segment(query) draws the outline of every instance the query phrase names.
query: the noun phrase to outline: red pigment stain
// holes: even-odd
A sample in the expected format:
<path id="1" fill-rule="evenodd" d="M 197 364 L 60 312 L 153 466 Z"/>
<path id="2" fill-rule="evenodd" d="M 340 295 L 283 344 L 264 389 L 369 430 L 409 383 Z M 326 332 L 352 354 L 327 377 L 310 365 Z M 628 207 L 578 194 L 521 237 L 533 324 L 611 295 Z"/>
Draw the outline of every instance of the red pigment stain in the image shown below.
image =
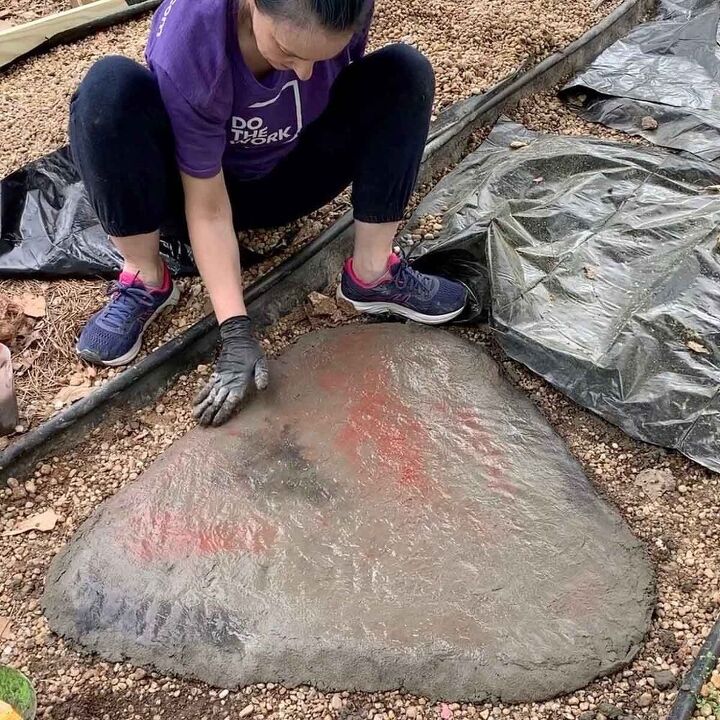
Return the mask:
<path id="1" fill-rule="evenodd" d="M 415 418 L 412 412 L 392 388 L 387 369 L 366 368 L 360 372 L 360 377 L 354 377 L 352 373 L 329 370 L 320 374 L 319 385 L 330 392 L 345 394 L 349 399 L 347 419 L 336 434 L 334 441 L 336 449 L 360 472 L 367 469 L 367 462 L 373 463 L 374 474 L 379 478 L 424 494 L 430 489 L 431 480 L 426 471 L 427 464 L 426 449 L 433 446 L 427 428 Z"/>
<path id="2" fill-rule="evenodd" d="M 137 558 L 147 562 L 170 561 L 189 556 L 210 556 L 224 551 L 262 554 L 268 550 L 277 536 L 277 528 L 259 518 L 248 518 L 242 525 L 225 523 L 198 522 L 198 518 L 190 519 L 180 513 L 169 511 L 164 511 L 155 515 L 141 516 L 133 516 L 129 522 L 129 532 L 123 536 L 123 541 L 128 551 Z"/>

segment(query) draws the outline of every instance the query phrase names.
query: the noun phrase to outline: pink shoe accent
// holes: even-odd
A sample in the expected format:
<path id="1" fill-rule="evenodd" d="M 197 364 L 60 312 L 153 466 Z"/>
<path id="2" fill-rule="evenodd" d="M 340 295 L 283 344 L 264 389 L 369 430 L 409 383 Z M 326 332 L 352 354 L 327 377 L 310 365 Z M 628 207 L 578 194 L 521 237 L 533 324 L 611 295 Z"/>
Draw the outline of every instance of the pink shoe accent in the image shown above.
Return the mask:
<path id="1" fill-rule="evenodd" d="M 169 290 L 171 282 L 171 276 L 168 267 L 163 263 L 164 272 L 162 285 L 158 287 L 146 285 L 139 277 L 139 275 L 125 270 L 122 271 L 119 277 L 119 282 L 124 285 L 131 287 L 141 287 L 149 290 L 153 292 L 165 293 Z"/>
<path id="2" fill-rule="evenodd" d="M 353 267 L 353 258 L 347 258 L 344 268 L 354 283 L 363 288 L 372 288 L 387 282 L 392 278 L 391 271 L 400 261 L 399 256 L 392 252 L 388 259 L 385 272 L 376 280 L 368 283 L 360 279 L 356 274 Z"/>

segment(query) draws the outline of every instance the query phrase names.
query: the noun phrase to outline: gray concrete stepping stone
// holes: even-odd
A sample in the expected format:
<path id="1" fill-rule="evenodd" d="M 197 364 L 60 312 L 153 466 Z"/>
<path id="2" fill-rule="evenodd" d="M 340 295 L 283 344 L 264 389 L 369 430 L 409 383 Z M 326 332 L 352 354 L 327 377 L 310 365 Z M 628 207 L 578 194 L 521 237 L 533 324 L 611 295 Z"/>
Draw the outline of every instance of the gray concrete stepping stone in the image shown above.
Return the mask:
<path id="1" fill-rule="evenodd" d="M 648 628 L 653 602 L 653 577 L 643 549 L 614 510 L 596 494 L 581 469 L 533 405 L 501 377 L 494 362 L 481 349 L 448 332 L 398 324 L 379 324 L 311 333 L 274 362 L 271 388 L 226 426 L 215 430 L 196 429 L 177 442 L 138 479 L 100 506 L 51 565 L 43 606 L 53 630 L 112 661 L 123 659 L 225 687 L 258 682 L 309 683 L 325 689 L 396 689 L 447 699 L 526 701 L 573 690 L 631 660 Z"/>

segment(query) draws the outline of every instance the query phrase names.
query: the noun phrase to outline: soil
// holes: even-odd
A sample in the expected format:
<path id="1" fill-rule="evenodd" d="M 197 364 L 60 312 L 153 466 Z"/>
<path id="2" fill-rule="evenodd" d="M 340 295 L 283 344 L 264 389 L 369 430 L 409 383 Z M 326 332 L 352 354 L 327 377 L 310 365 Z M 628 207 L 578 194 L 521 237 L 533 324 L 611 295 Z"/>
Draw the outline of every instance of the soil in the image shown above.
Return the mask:
<path id="1" fill-rule="evenodd" d="M 6 27 L 19 25 L 65 10 L 70 9 L 72 6 L 69 0 L 5 0 L 5 2 L 0 10 L 0 29 L 5 29 Z"/>

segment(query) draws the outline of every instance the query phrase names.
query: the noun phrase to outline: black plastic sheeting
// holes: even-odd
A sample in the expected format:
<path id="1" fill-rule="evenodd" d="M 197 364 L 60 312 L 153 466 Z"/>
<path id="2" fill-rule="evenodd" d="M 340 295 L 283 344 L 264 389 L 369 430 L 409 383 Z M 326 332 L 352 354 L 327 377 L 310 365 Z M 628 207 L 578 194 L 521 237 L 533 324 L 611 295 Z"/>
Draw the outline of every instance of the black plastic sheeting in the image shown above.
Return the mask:
<path id="1" fill-rule="evenodd" d="M 121 265 L 121 257 L 112 245 L 89 204 L 67 146 L 28 164 L 0 181 L 0 277 L 91 277 L 116 275 Z M 183 230 L 170 228 L 161 235 L 161 251 L 175 275 L 192 274 L 196 272 L 192 255 Z"/>
<path id="2" fill-rule="evenodd" d="M 712 162 L 720 158 L 720 12 L 719 0 L 660 0 L 656 19 L 639 26 L 607 49 L 583 72 L 566 85 L 561 94 L 583 118 L 630 133 L 639 135 L 658 145 L 690 152 Z M 657 122 L 657 129 L 643 129 L 642 122 L 648 116 Z"/>
<path id="3" fill-rule="evenodd" d="M 443 230 L 423 240 L 408 253 L 426 267 L 457 252 L 488 268 L 491 290 L 490 321 L 504 350 L 572 398 L 637 438 L 679 451 L 715 471 L 720 471 L 720 263 L 720 195 L 706 189 L 720 184 L 720 169 L 693 156 L 591 139 L 538 135 L 510 122 L 501 122 L 478 151 L 469 156 L 428 195 L 414 214 L 408 233 L 427 215 L 441 215 Z M 511 143 L 528 145 L 510 149 Z"/>

